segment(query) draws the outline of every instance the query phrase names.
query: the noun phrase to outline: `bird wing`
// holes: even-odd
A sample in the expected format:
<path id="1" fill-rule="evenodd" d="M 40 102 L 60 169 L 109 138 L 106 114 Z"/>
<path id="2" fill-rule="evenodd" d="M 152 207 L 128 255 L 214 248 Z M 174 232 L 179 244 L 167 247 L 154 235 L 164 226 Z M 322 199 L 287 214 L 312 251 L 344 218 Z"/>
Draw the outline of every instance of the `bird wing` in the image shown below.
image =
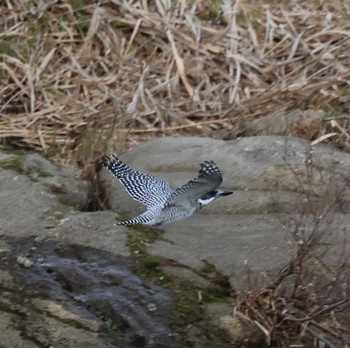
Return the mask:
<path id="1" fill-rule="evenodd" d="M 164 180 L 151 175 L 140 172 L 129 167 L 116 156 L 113 155 L 109 157 L 107 156 L 103 158 L 102 163 L 123 185 L 132 198 L 144 204 L 148 207 L 151 207 L 165 202 L 173 192 L 168 183 Z"/>
<path id="2" fill-rule="evenodd" d="M 205 161 L 200 165 L 199 176 L 191 180 L 182 186 L 173 191 L 173 192 L 165 203 L 165 207 L 176 205 L 182 206 L 187 204 L 192 201 L 196 201 L 204 196 L 205 194 L 214 190 L 220 186 L 222 182 L 222 176 L 220 171 L 216 164 L 212 161 Z"/>

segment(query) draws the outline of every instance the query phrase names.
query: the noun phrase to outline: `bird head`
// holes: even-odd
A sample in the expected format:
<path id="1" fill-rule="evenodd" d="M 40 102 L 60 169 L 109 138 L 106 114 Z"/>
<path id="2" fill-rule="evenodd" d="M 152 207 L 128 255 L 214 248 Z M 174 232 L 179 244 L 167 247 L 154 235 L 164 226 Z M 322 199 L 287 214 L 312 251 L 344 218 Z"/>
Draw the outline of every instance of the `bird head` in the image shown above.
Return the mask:
<path id="1" fill-rule="evenodd" d="M 210 203 L 216 199 L 217 198 L 233 194 L 233 192 L 232 191 L 214 190 L 207 193 L 198 200 L 202 205 L 206 205 Z"/>

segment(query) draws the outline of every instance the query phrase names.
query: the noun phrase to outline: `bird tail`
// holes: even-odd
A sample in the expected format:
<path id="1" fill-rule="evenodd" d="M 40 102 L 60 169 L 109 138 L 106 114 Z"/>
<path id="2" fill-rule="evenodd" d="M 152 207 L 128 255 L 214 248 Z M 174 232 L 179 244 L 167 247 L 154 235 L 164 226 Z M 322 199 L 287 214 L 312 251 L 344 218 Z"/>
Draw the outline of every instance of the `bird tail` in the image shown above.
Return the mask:
<path id="1" fill-rule="evenodd" d="M 118 226 L 129 226 L 141 223 L 137 221 L 136 218 L 134 218 L 132 219 L 117 223 Z"/>
<path id="2" fill-rule="evenodd" d="M 146 212 L 140 215 L 128 220 L 121 222 L 117 223 L 117 225 L 122 226 L 129 226 L 137 224 L 149 225 L 153 225 L 154 223 L 154 219 L 152 215 L 151 217 L 147 210 Z"/>

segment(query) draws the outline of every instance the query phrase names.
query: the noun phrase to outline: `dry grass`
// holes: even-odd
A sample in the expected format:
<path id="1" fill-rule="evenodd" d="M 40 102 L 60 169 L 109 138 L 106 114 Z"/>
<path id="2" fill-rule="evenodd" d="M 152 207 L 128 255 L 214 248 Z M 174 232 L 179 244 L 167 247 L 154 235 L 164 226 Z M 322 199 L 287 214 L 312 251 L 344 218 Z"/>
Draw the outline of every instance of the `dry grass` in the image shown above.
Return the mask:
<path id="1" fill-rule="evenodd" d="M 350 72 L 350 7 L 347 1 L 334 1 L 330 3 L 293 1 L 287 4 L 240 1 L 172 1 L 168 0 L 144 1 L 111 0 L 105 1 L 72 0 L 68 1 L 39 1 L 7 0 L 0 3 L 1 19 L 0 137 L 3 144 L 40 150 L 50 155 L 57 154 L 66 159 L 78 158 L 83 161 L 110 150 L 119 151 L 143 139 L 154 136 L 187 134 L 232 139 L 242 132 L 241 121 L 259 118 L 274 112 L 284 112 L 296 109 L 325 111 L 329 118 L 324 120 L 312 138 L 336 142 L 345 147 L 350 139 L 347 112 L 350 96 L 349 90 Z"/>
<path id="2" fill-rule="evenodd" d="M 290 166 L 291 171 L 299 184 L 300 188 L 309 204 L 302 214 L 296 217 L 288 218 L 281 222 L 284 227 L 290 234 L 294 243 L 289 261 L 270 280 L 266 275 L 264 281 L 248 273 L 248 286 L 250 291 L 235 294 L 235 314 L 240 318 L 258 327 L 266 336 L 267 346 L 278 347 L 316 347 L 335 348 L 339 347 L 350 348 L 350 259 L 348 234 L 343 224 L 337 225 L 337 218 L 335 213 L 339 208 L 341 194 L 345 189 L 336 183 L 328 184 L 326 190 L 320 195 L 318 205 L 312 205 L 310 198 L 314 195 L 315 177 L 312 151 L 310 147 L 305 152 L 305 175 L 301 175 Z"/>
<path id="3" fill-rule="evenodd" d="M 280 271 L 273 282 L 267 287 L 252 286 L 250 291 L 238 295 L 235 299 L 235 314 L 261 329 L 266 336 L 267 346 L 278 347 L 322 347 L 333 348 L 342 347 L 346 348 L 350 346 L 350 292 L 349 255 L 345 248 L 332 247 L 330 243 L 330 230 L 326 228 L 326 224 L 315 218 L 310 229 L 310 220 L 306 224 L 300 220 L 295 223 L 293 233 L 296 238 L 297 250 L 291 259 Z M 331 257 L 337 260 L 336 266 L 331 267 L 327 261 Z M 344 244 L 348 243 L 345 231 L 342 235 Z M 330 218 L 324 215 L 325 219 Z"/>

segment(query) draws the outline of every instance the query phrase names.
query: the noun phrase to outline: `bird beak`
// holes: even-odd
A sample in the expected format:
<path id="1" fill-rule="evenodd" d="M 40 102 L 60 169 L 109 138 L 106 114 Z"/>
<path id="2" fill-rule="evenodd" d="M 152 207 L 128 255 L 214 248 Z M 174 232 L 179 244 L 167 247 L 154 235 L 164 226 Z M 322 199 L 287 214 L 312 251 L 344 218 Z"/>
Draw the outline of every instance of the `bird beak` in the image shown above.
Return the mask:
<path id="1" fill-rule="evenodd" d="M 233 194 L 233 192 L 231 191 L 223 191 L 218 194 L 221 196 L 227 196 Z"/>

